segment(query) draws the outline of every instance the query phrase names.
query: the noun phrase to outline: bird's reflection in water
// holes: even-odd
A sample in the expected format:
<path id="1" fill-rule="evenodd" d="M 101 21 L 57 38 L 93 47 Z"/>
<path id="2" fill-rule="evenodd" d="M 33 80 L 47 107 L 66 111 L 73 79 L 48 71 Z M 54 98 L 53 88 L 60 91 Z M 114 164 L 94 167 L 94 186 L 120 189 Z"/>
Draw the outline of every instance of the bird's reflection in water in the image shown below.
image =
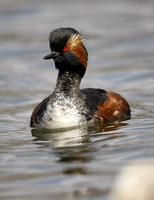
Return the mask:
<path id="1" fill-rule="evenodd" d="M 122 127 L 127 125 L 127 123 L 123 122 L 119 122 L 117 123 L 113 123 L 107 124 L 102 126 L 101 124 L 93 126 L 85 126 L 78 128 L 75 129 L 54 131 L 52 130 L 44 130 L 32 129 L 32 136 L 34 137 L 34 141 L 35 143 L 40 145 L 40 144 L 52 149 L 52 152 L 57 156 L 58 160 L 57 162 L 62 163 L 68 163 L 68 167 L 63 170 L 63 173 L 68 174 L 86 174 L 86 169 L 82 168 L 84 167 L 80 165 L 74 165 L 71 168 L 69 164 L 82 163 L 84 163 L 89 162 L 94 159 L 95 155 L 95 152 L 99 150 L 97 146 L 93 144 L 92 138 L 95 137 L 99 140 L 100 135 L 101 137 L 100 141 L 104 140 L 108 144 L 110 140 L 118 137 L 122 137 L 124 135 L 118 131 L 116 131 Z"/>
<path id="2" fill-rule="evenodd" d="M 69 129 L 51 130 L 43 130 L 33 129 L 32 132 L 32 136 L 36 137 L 35 138 L 34 141 L 38 141 L 41 142 L 41 140 L 44 144 L 45 140 L 47 143 L 45 144 L 53 148 L 70 147 L 75 146 L 79 146 L 84 144 L 89 143 L 89 137 L 87 129 L 87 127 L 81 127 L 79 128 L 73 129 Z"/>

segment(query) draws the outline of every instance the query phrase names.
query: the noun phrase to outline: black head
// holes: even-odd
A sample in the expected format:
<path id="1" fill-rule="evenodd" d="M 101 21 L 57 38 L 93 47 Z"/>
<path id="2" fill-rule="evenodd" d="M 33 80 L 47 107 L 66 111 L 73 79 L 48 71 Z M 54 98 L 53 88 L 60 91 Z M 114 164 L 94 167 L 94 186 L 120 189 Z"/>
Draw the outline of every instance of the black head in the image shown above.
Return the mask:
<path id="1" fill-rule="evenodd" d="M 55 65 L 57 69 L 62 72 L 65 71 L 69 71 L 73 73 L 78 73 L 82 78 L 84 74 L 86 69 L 88 57 L 88 54 L 86 49 L 84 45 L 83 46 L 82 38 L 79 32 L 72 28 L 60 28 L 53 30 L 50 34 L 49 39 L 51 52 L 50 54 L 44 57 L 44 59 L 52 59 L 55 61 Z"/>

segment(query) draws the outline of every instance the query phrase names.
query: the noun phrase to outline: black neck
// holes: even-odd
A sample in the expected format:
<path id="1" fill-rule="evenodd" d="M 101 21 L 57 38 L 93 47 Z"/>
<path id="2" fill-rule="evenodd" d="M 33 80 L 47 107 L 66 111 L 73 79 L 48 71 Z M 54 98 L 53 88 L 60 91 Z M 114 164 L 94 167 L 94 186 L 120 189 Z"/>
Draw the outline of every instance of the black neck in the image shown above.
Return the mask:
<path id="1" fill-rule="evenodd" d="M 66 93 L 76 94 L 78 93 L 80 89 L 79 90 L 80 86 L 81 78 L 79 74 L 70 72 L 71 71 L 67 71 L 61 72 L 59 70 L 58 79 L 57 77 L 57 82 L 55 90 L 57 92 L 62 92 L 62 91 Z"/>

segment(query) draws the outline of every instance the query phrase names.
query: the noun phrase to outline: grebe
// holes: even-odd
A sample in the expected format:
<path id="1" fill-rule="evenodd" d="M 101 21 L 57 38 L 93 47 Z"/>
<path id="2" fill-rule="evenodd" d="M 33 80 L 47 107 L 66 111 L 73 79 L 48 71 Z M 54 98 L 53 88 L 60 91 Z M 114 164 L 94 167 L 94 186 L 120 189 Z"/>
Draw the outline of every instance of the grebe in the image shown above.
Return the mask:
<path id="1" fill-rule="evenodd" d="M 50 54 L 44 57 L 44 59 L 53 59 L 56 67 L 59 71 L 56 86 L 53 93 L 43 100 L 34 110 L 32 114 L 31 119 L 30 126 L 35 128 L 56 129 L 79 126 L 84 124 L 101 122 L 103 123 L 110 122 L 116 120 L 122 120 L 129 119 L 131 115 L 130 111 L 130 107 L 126 100 L 118 94 L 113 92 L 108 92 L 102 89 L 96 89 L 92 88 L 80 89 L 80 82 L 84 75 L 86 70 L 88 57 L 88 53 L 82 41 L 82 37 L 79 32 L 72 28 L 59 28 L 54 30 L 50 33 L 49 40 L 51 52 Z"/>

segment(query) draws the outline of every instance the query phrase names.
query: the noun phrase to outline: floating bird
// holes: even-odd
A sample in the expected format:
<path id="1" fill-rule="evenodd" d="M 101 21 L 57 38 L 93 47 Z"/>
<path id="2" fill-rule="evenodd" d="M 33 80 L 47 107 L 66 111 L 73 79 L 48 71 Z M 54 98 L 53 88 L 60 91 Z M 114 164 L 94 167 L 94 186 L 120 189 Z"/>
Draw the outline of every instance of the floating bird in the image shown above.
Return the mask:
<path id="1" fill-rule="evenodd" d="M 88 57 L 88 53 L 84 45 L 82 40 L 82 36 L 79 32 L 72 28 L 59 28 L 54 30 L 50 33 L 49 40 L 51 53 L 43 58 L 47 60 L 50 59 L 54 59 L 55 66 L 58 70 L 58 76 L 55 89 L 54 89 L 53 93 L 43 100 L 34 110 L 32 114 L 31 119 L 30 126 L 34 128 L 53 129 L 57 129 L 80 126 L 84 124 L 91 124 L 99 122 L 104 123 L 111 122 L 117 120 L 125 120 L 130 118 L 130 106 L 124 98 L 118 94 L 110 91 L 109 92 L 102 89 L 88 88 L 84 89 L 80 89 L 80 83 L 85 73 L 87 66 Z"/>

